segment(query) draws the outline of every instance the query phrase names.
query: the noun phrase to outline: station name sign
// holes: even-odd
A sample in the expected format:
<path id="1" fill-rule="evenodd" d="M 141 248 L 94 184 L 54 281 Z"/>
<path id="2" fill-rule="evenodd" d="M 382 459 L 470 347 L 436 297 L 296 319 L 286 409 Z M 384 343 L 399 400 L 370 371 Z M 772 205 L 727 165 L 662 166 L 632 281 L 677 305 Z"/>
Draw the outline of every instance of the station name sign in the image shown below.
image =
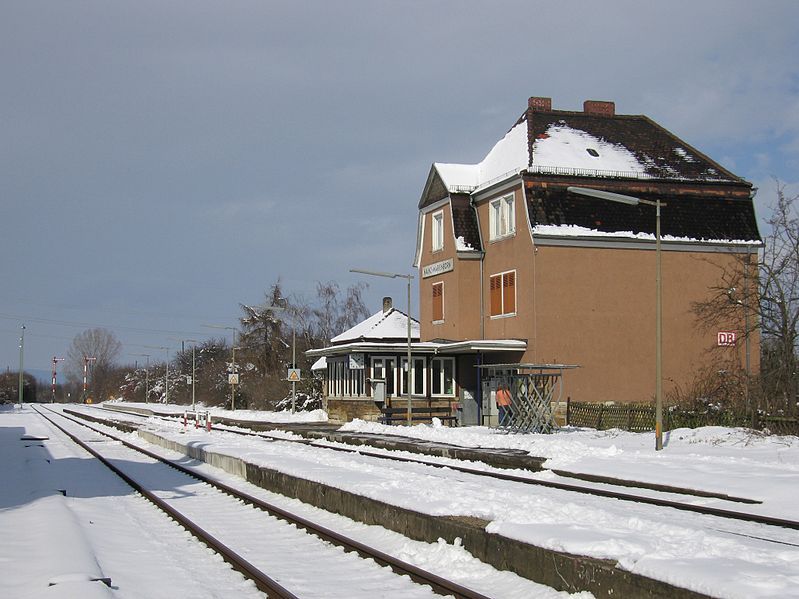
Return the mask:
<path id="1" fill-rule="evenodd" d="M 425 266 L 422 270 L 422 278 L 426 278 L 448 272 L 454 270 L 454 258 L 448 259 Z"/>

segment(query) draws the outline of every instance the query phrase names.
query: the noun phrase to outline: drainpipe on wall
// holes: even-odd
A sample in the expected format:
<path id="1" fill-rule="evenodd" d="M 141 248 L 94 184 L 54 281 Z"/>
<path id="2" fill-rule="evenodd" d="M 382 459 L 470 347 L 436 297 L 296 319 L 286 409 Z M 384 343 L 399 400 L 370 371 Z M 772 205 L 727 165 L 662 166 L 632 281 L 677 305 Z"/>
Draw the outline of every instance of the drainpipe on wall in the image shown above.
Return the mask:
<path id="1" fill-rule="evenodd" d="M 480 291 L 479 295 L 480 309 L 480 339 L 485 340 L 484 304 L 484 264 L 485 250 L 483 249 L 480 255 Z M 474 210 L 476 219 L 478 223 L 478 235 L 480 230 L 479 225 L 479 215 L 476 208 L 473 196 L 470 200 L 470 207 Z M 481 246 L 483 246 L 482 237 L 481 239 Z"/>
<path id="2" fill-rule="evenodd" d="M 482 365 L 482 353 L 478 351 L 477 356 L 477 395 L 476 399 L 477 403 L 478 426 L 482 426 L 482 368 L 479 367 Z"/>

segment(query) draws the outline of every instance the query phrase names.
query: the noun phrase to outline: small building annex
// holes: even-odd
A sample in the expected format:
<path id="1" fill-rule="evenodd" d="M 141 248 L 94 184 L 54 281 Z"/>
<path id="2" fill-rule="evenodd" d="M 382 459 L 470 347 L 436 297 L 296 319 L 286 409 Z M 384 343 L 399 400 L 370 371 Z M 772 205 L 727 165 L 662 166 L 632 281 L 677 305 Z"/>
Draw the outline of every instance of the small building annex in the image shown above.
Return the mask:
<path id="1" fill-rule="evenodd" d="M 324 359 L 325 368 L 322 374 L 325 406 L 331 421 L 345 422 L 358 418 L 376 421 L 381 415 L 381 408 L 395 406 L 405 407 L 408 390 L 408 316 L 394 307 L 391 298 L 383 298 L 383 309 L 330 340 L 328 347 L 306 351 L 308 357 Z M 458 363 L 462 357 L 480 352 L 499 355 L 519 355 L 527 345 L 519 340 L 506 340 L 479 342 L 472 341 L 449 343 L 431 341 L 419 342 L 420 329 L 418 321 L 411 317 L 411 356 L 410 391 L 413 408 L 437 407 L 449 414 L 457 413 L 458 400 L 464 392 L 461 380 L 455 377 L 463 366 Z"/>
<path id="2" fill-rule="evenodd" d="M 718 362 L 744 364 L 744 345 L 718 348 L 717 332 L 701 328 L 691 306 L 709 296 L 710 288 L 720 282 L 721 267 L 751 255 L 753 281 L 760 238 L 755 217 L 752 186 L 643 115 L 616 115 L 614 102 L 586 101 L 582 111 L 553 110 L 549 98 L 533 97 L 515 124 L 478 164 L 433 163 L 420 199 L 415 264 L 419 271 L 420 343 L 497 342 L 510 339 L 524 345 L 515 353 L 472 351 L 459 354 L 455 376 L 464 414 L 490 410 L 492 401 L 480 401 L 491 386 L 478 374 L 491 364 L 572 364 L 580 366 L 563 376 L 564 395 L 578 401 L 649 402 L 655 390 L 656 267 L 655 209 L 647 205 L 626 205 L 595 197 L 598 190 L 662 203 L 663 393 L 688 386 L 703 368 Z M 749 341 L 750 369 L 758 370 L 759 338 Z M 725 323 L 724 331 L 742 330 L 742 320 Z M 438 356 L 449 356 L 441 347 Z"/>

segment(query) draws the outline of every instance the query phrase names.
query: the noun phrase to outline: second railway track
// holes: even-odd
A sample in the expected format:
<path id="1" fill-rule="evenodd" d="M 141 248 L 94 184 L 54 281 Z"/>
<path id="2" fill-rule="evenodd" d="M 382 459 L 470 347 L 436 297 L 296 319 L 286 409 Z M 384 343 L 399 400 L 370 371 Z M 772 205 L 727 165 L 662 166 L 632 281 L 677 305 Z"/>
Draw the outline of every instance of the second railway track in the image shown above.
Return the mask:
<path id="1" fill-rule="evenodd" d="M 255 582 L 256 586 L 271 597 L 351 596 L 344 582 L 380 589 L 381 596 L 426 597 L 430 592 L 457 597 L 482 599 L 486 596 L 408 563 L 225 484 L 208 478 L 194 471 L 127 442 L 122 439 L 56 412 L 45 414 L 40 411 L 41 415 L 125 479 L 129 484 L 177 521 L 204 543 L 215 550 L 236 569 Z M 226 518 L 230 528 L 250 530 L 251 536 L 232 544 L 223 541 L 225 525 L 212 532 L 197 523 L 195 517 L 175 508 L 174 503 L 190 503 L 184 500 L 191 496 L 199 498 L 192 513 L 201 514 L 209 504 L 210 489 L 176 493 L 152 491 L 141 479 L 144 469 L 136 466 L 138 476 L 129 474 L 130 465 L 119 466 L 131 458 L 102 456 L 97 443 L 85 443 L 76 434 L 56 422 L 56 418 L 63 418 L 114 440 L 128 451 L 134 451 L 167 466 L 181 475 L 214 488 L 215 492 L 233 497 L 271 516 L 269 525 L 264 523 L 265 517 L 249 517 L 249 524 L 237 523 L 233 526 L 230 521 L 246 518 L 239 512 Z M 279 561 L 285 562 L 286 555 L 294 555 L 289 561 L 300 566 L 278 576 L 266 573 L 279 568 L 274 564 Z M 237 551 L 234 546 L 271 546 L 268 551 Z M 336 572 L 332 580 L 310 584 L 312 578 L 323 578 L 326 572 Z M 275 543 L 283 542 L 282 549 L 277 550 L 281 558 L 270 564 L 266 554 L 275 558 Z M 342 560 L 342 552 L 330 549 L 330 544 L 344 548 L 349 556 Z M 371 561 L 390 567 L 394 574 L 373 565 Z M 184 489 L 185 485 L 171 483 L 169 489 Z M 173 501 L 170 495 L 179 495 L 184 501 Z M 330 566 L 325 560 L 342 562 Z M 275 530 L 265 531 L 265 526 Z"/>
<path id="2" fill-rule="evenodd" d="M 307 439 L 296 439 L 272 436 L 265 432 L 244 431 L 225 426 L 214 425 L 214 429 L 234 434 L 255 437 L 270 441 L 277 441 L 314 446 L 334 451 L 350 453 L 379 459 L 448 469 L 473 475 L 529 485 L 538 486 L 630 502 L 674 509 L 687 512 L 795 530 L 799 530 L 799 521 L 773 517 L 744 511 L 696 504 L 672 499 L 668 496 L 675 494 L 674 490 L 660 490 L 649 486 L 649 492 L 655 491 L 652 495 L 638 495 L 625 490 L 613 489 L 612 483 L 600 483 L 603 487 L 564 480 L 570 474 L 553 471 L 553 479 L 545 479 L 502 472 L 497 469 L 483 469 L 457 464 L 458 460 L 448 459 L 441 461 L 396 455 L 396 452 L 368 450 L 362 446 L 348 447 L 338 444 Z M 758 503 L 754 501 L 728 497 L 723 495 L 697 492 L 694 498 L 706 498 L 717 499 L 731 503 Z M 763 540 L 791 545 L 793 544 L 752 535 L 750 536 Z M 623 488 L 635 487 L 635 481 L 627 481 Z M 158 418 L 174 422 L 175 418 L 159 416 Z M 682 490 L 682 495 L 689 495 L 691 490 Z M 140 414 L 129 413 L 134 416 L 146 417 Z M 640 483 L 644 489 L 648 486 L 644 483 Z"/>

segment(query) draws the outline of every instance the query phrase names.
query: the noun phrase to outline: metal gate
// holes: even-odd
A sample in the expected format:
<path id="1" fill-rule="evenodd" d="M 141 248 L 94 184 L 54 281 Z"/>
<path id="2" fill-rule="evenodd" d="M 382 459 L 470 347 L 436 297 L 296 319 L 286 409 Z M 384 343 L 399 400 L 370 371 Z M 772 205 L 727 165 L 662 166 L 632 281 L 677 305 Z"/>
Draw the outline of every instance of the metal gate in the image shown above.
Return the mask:
<path id="1" fill-rule="evenodd" d="M 506 432 L 550 433 L 558 427 L 552 411 L 552 402 L 559 400 L 562 393 L 562 378 L 563 370 L 577 367 L 573 365 L 501 364 L 480 366 L 488 371 L 488 375 L 484 380 L 484 397 L 489 400 L 484 406 L 488 413 L 489 423 Z M 510 399 L 508 409 L 502 409 L 497 406 L 497 395 L 502 388 L 509 391 Z"/>

